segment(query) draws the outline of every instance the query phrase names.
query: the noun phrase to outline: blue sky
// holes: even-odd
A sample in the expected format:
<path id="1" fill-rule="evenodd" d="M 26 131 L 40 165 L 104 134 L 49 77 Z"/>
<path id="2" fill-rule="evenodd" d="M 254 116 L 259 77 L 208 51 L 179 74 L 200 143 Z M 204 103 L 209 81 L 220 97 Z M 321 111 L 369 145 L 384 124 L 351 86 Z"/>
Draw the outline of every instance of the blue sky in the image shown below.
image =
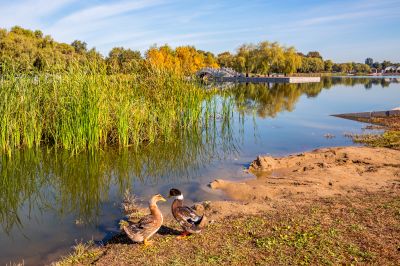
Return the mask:
<path id="1" fill-rule="evenodd" d="M 211 51 L 217 54 L 224 51 L 234 51 L 242 43 L 255 43 L 263 40 L 276 41 L 288 46 L 294 46 L 300 51 L 305 53 L 312 50 L 318 50 L 327 59 L 332 59 L 337 62 L 353 61 L 362 62 L 367 56 L 379 61 L 386 60 L 400 62 L 400 0 L 342 0 L 328 1 L 306 0 L 243 0 L 239 1 L 233 0 L 119 0 L 115 1 L 99 0 L 80 1 L 76 0 L 34 0 L 12 1 L 0 0 L 0 27 L 7 28 L 17 25 L 32 29 L 40 29 L 46 34 L 52 35 L 55 40 L 70 43 L 76 39 L 86 41 L 89 47 L 94 47 L 105 55 L 112 47 L 119 46 L 144 51 L 153 44 L 162 45 L 167 43 L 173 46 L 192 44 L 199 49 Z"/>

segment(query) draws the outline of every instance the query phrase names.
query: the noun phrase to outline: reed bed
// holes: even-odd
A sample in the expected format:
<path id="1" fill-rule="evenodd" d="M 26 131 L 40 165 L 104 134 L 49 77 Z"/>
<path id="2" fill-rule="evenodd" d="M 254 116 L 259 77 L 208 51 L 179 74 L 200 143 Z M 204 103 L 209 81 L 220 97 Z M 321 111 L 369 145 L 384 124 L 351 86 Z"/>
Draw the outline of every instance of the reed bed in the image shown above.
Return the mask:
<path id="1" fill-rule="evenodd" d="M 48 145 L 69 150 L 75 153 L 84 150 L 94 150 L 110 145 L 122 147 L 137 146 L 143 143 L 152 143 L 158 140 L 166 141 L 175 139 L 189 129 L 200 128 L 204 113 L 202 104 L 210 92 L 206 92 L 182 76 L 162 70 L 149 67 L 142 67 L 138 72 L 127 75 L 108 75 L 103 71 L 91 71 L 87 69 L 76 67 L 67 72 L 54 74 L 42 73 L 27 75 L 6 74 L 1 77 L 0 86 L 0 149 L 10 155 L 14 149 L 25 147 L 31 148 Z"/>

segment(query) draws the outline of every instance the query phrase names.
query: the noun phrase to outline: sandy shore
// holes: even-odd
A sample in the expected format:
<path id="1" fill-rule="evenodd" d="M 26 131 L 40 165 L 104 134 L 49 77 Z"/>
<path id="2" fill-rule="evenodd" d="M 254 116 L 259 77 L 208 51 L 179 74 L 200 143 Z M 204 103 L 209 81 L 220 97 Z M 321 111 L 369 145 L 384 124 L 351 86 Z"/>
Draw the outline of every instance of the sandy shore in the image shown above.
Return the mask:
<path id="1" fill-rule="evenodd" d="M 276 158 L 268 156 L 260 156 L 251 164 L 249 171 L 255 174 L 257 178 L 237 182 L 221 180 L 216 180 L 210 184 L 210 188 L 224 190 L 235 202 L 213 202 L 212 207 L 216 218 L 228 215 L 232 212 L 255 213 L 268 210 L 277 202 L 285 202 L 289 204 L 299 201 L 305 203 L 309 202 L 318 198 L 340 196 L 351 193 L 364 192 L 362 193 L 375 192 L 387 187 L 400 191 L 400 151 L 383 148 L 357 147 L 339 147 L 321 149 L 280 158 Z"/>
<path id="2" fill-rule="evenodd" d="M 400 151 L 384 148 L 356 147 L 326 148 L 280 158 L 260 156 L 253 162 L 248 170 L 254 174 L 255 178 L 238 182 L 222 180 L 216 180 L 209 185 L 212 189 L 223 190 L 232 200 L 209 202 L 199 205 L 199 213 L 204 211 L 212 223 L 201 235 L 194 235 L 184 242 L 175 239 L 175 235 L 179 233 L 180 228 L 170 216 L 166 217 L 165 225 L 154 238 L 156 244 L 149 249 L 143 249 L 140 245 L 134 244 L 122 234 L 116 237 L 103 247 L 90 247 L 61 261 L 61 265 L 68 265 L 72 263 L 107 265 L 162 265 L 166 262 L 178 265 L 239 265 L 245 262 L 268 264 L 285 264 L 290 261 L 298 263 L 311 264 L 329 263 L 338 264 L 350 264 L 356 262 L 376 263 L 383 262 L 390 264 L 400 259 Z"/>

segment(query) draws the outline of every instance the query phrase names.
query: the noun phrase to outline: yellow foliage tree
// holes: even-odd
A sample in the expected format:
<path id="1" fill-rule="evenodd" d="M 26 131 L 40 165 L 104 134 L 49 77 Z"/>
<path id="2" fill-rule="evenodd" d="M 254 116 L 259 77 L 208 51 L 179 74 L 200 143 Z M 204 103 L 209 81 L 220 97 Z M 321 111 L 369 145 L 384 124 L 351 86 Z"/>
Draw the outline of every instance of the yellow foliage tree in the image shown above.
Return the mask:
<path id="1" fill-rule="evenodd" d="M 197 50 L 192 46 L 182 46 L 178 47 L 174 50 L 170 47 L 167 44 L 158 48 L 154 47 L 150 48 L 146 53 L 146 60 L 154 67 L 167 69 L 179 73 L 187 75 L 191 75 L 200 69 L 206 67 L 218 67 L 217 61 L 212 53 Z"/>

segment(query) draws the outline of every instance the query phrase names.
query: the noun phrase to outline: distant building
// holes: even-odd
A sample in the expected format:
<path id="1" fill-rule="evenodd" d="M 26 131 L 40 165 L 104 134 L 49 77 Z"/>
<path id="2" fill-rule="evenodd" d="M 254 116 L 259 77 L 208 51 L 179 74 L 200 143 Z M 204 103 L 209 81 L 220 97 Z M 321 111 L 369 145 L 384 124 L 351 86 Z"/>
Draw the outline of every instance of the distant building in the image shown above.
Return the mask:
<path id="1" fill-rule="evenodd" d="M 399 71 L 400 69 L 400 67 L 393 66 L 389 66 L 384 69 L 384 73 L 395 73 Z"/>

